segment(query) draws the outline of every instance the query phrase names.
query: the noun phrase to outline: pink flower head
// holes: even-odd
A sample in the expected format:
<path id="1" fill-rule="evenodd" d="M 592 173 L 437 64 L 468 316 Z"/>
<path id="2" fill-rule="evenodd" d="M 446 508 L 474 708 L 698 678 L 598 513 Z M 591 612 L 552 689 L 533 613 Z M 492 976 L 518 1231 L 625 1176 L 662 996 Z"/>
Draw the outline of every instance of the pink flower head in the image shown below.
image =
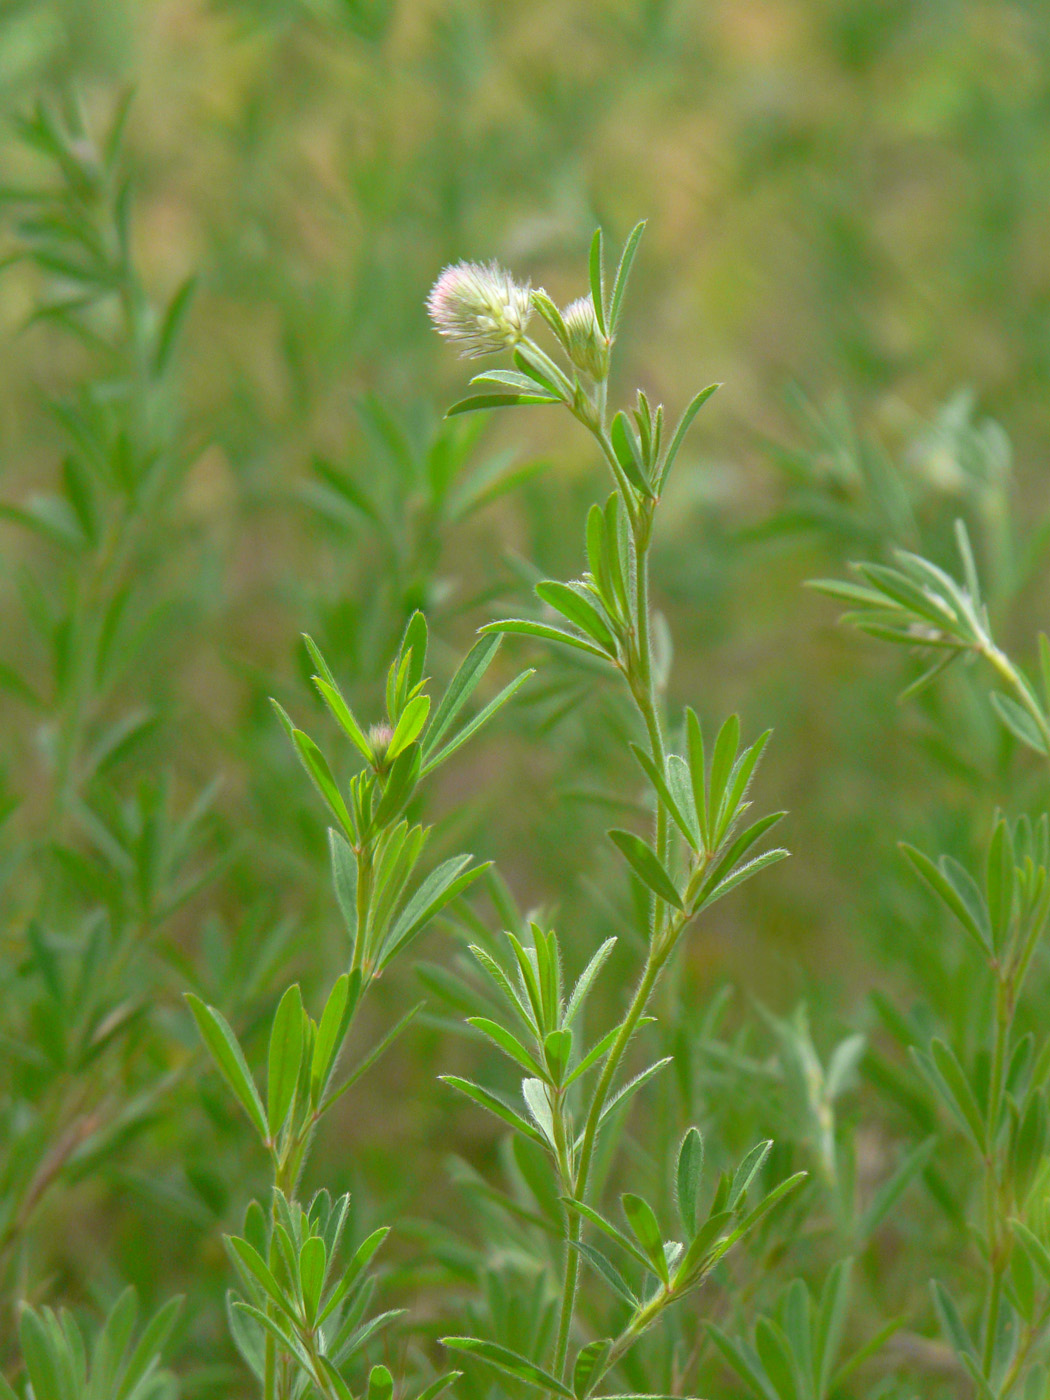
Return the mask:
<path id="1" fill-rule="evenodd" d="M 433 286 L 427 300 L 427 309 L 438 333 L 461 346 L 460 353 L 467 357 L 479 357 L 513 347 L 522 339 L 531 313 L 530 287 L 517 284 L 510 275 L 494 261 L 487 264 L 460 262 L 446 268 Z"/>

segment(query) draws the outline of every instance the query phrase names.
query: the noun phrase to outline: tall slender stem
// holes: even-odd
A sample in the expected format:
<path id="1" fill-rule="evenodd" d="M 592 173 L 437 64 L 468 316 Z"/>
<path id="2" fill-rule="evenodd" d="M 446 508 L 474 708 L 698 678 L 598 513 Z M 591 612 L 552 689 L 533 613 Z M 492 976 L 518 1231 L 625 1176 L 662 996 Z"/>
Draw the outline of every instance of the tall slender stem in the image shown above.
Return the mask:
<path id="1" fill-rule="evenodd" d="M 628 683 L 646 729 L 652 758 L 660 772 L 664 772 L 666 757 L 654 686 L 649 594 L 649 553 L 653 506 L 640 505 L 617 460 L 604 426 L 604 400 L 600 423 L 589 425 L 612 471 L 630 523 L 634 562 L 634 621 L 635 644 L 627 668 Z M 588 1111 L 574 1183 L 576 1199 L 585 1200 L 599 1127 L 613 1080 L 676 939 L 676 932 L 663 936 L 667 905 L 654 896 L 648 956 L 635 993 L 605 1062 Z M 563 1377 L 567 1369 L 568 1351 L 579 1276 L 580 1218 L 570 1211 L 567 1216 L 567 1232 L 560 1317 L 554 1355 L 554 1373 Z M 670 834 L 666 810 L 658 801 L 655 827 L 656 847 L 661 860 L 666 860 Z"/>

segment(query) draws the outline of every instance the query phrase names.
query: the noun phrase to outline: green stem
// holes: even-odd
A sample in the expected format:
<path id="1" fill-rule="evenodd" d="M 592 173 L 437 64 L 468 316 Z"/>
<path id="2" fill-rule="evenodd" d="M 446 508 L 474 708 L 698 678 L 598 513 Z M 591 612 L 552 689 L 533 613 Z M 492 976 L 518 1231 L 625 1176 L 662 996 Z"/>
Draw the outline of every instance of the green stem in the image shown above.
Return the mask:
<path id="1" fill-rule="evenodd" d="M 599 1122 L 615 1073 L 645 1009 L 666 955 L 657 958 L 654 944 L 651 948 L 643 973 L 626 1015 L 607 1057 L 591 1103 L 585 1127 L 574 1185 L 576 1199 L 585 1200 Z M 581 1232 L 580 1218 L 570 1212 L 566 1245 L 565 1272 L 558 1334 L 555 1351 L 555 1375 L 564 1373 L 579 1272 L 579 1254 L 576 1248 Z"/>
<path id="2" fill-rule="evenodd" d="M 986 1306 L 982 1369 L 985 1378 L 990 1376 L 993 1362 L 998 1316 L 1006 1261 L 1000 1227 L 999 1176 L 998 1150 L 996 1144 L 998 1124 L 1002 1106 L 1007 1046 L 1013 1015 L 1014 1002 L 1010 981 L 1000 976 L 997 987 L 995 1017 L 995 1032 L 988 1102 L 987 1154 L 985 1162 L 985 1226 L 990 1276 Z"/>
<path id="3" fill-rule="evenodd" d="M 661 773 L 665 770 L 666 758 L 653 680 L 648 561 L 652 519 L 645 506 L 639 507 L 636 496 L 616 458 L 604 427 L 604 397 L 600 424 L 588 424 L 610 466 L 630 521 L 635 567 L 635 655 L 628 658 L 627 682 L 645 725 L 653 760 Z M 623 1022 L 605 1061 L 586 1120 L 574 1185 L 576 1199 L 585 1200 L 600 1120 L 615 1076 L 685 919 L 663 936 L 667 905 L 655 898 L 645 967 Z M 558 1333 L 554 1353 L 554 1374 L 564 1377 L 579 1276 L 579 1253 L 576 1247 L 582 1234 L 579 1216 L 568 1214 L 565 1265 Z M 656 823 L 656 845 L 661 861 L 666 861 L 670 835 L 667 814 L 658 800 Z"/>

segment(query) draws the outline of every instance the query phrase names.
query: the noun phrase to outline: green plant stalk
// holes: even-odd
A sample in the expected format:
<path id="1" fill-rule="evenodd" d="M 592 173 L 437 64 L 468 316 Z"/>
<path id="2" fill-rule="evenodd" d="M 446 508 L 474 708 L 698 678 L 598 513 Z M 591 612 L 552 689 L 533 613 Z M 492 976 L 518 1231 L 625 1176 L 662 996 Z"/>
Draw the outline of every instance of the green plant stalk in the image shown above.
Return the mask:
<path id="1" fill-rule="evenodd" d="M 649 551 L 654 503 L 650 509 L 638 506 L 634 492 L 614 454 L 605 427 L 605 396 L 603 383 L 597 424 L 581 419 L 594 435 L 612 472 L 630 521 L 634 563 L 634 621 L 635 644 L 625 673 L 629 688 L 645 725 L 652 758 L 661 773 L 665 770 L 666 757 L 653 678 L 649 593 Z M 667 905 L 654 895 L 648 954 L 644 970 L 617 1036 L 607 1056 L 588 1111 L 573 1190 L 578 1199 L 585 1200 L 600 1119 L 616 1073 L 685 921 L 684 915 L 663 937 Z M 579 1217 L 569 1212 L 559 1324 L 555 1345 L 553 1373 L 564 1378 L 579 1278 L 579 1242 L 582 1225 Z M 667 858 L 670 834 L 667 813 L 657 798 L 656 849 L 662 862 Z"/>
<path id="2" fill-rule="evenodd" d="M 1008 1261 L 1008 1250 L 1001 1227 L 1000 1190 L 1000 1155 L 995 1142 L 1002 1105 L 1006 1053 L 1015 1007 L 1010 975 L 1009 971 L 998 976 L 996 998 L 994 1043 L 988 1105 L 988 1141 L 985 1162 L 985 1226 L 988 1255 L 989 1277 L 982 1356 L 982 1372 L 986 1379 L 990 1377 L 994 1356 L 995 1337 L 1005 1269 Z"/>
<path id="3" fill-rule="evenodd" d="M 581 1201 L 585 1196 L 600 1116 L 614 1076 L 624 1053 L 644 1012 L 666 956 L 657 957 L 657 947 L 653 944 L 626 1016 L 607 1057 L 588 1112 L 573 1191 Z M 564 1375 L 579 1274 L 579 1253 L 576 1247 L 582 1230 L 579 1216 L 569 1213 L 565 1265 L 560 1316 L 554 1358 L 554 1373 L 560 1377 Z"/>
<path id="4" fill-rule="evenodd" d="M 988 638 L 978 649 L 1009 686 L 1026 712 L 1032 719 L 1042 739 L 1046 752 L 1050 755 L 1050 724 L 1027 684 L 1009 657 Z"/>

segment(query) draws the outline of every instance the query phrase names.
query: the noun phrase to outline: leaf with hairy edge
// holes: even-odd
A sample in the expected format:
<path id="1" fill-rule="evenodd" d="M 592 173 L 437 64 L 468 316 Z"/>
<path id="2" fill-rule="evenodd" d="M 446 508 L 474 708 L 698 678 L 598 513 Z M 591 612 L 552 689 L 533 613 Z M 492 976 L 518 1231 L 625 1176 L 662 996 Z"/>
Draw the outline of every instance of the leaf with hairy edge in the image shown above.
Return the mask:
<path id="1" fill-rule="evenodd" d="M 596 607 L 585 597 L 570 585 L 556 581 L 545 581 L 536 585 L 535 592 L 540 599 L 587 635 L 611 656 L 615 658 L 617 647 L 616 640 Z"/>
<path id="2" fill-rule="evenodd" d="M 499 1370 L 531 1385 L 574 1400 L 573 1392 L 561 1382 L 533 1362 L 513 1351 L 494 1342 L 466 1337 L 445 1337 L 440 1340 L 443 1346 L 465 1352 L 485 1362 Z"/>
<path id="3" fill-rule="evenodd" d="M 449 859 L 436 868 L 425 880 L 409 901 L 385 939 L 376 964 L 378 970 L 385 968 L 394 956 L 444 907 L 467 888 L 489 868 L 491 861 L 464 870 L 472 859 L 472 855 L 466 854 Z"/>
<path id="4" fill-rule="evenodd" d="M 578 1353 L 573 1370 L 572 1387 L 577 1400 L 585 1400 L 590 1393 L 596 1372 L 600 1375 L 612 1347 L 612 1340 L 607 1338 L 593 1341 L 582 1347 Z"/>
<path id="5" fill-rule="evenodd" d="M 610 441 L 616 459 L 628 480 L 637 490 L 650 499 L 655 499 L 655 494 L 642 469 L 634 436 L 624 413 L 620 411 L 614 416 L 610 431 Z"/>
<path id="6" fill-rule="evenodd" d="M 630 748 L 636 759 L 645 772 L 672 819 L 693 850 L 700 850 L 700 836 L 695 824 L 686 816 L 686 809 L 672 793 L 669 783 L 648 753 L 638 745 L 632 742 Z"/>
<path id="7" fill-rule="evenodd" d="M 220 1072 L 264 1142 L 268 1136 L 266 1118 L 260 1097 L 238 1041 L 231 1027 L 217 1010 L 205 1004 L 192 993 L 186 993 L 185 998 L 195 1019 L 200 1035 Z"/>
<path id="8" fill-rule="evenodd" d="M 291 1108 L 298 1081 L 303 1049 L 303 1004 L 298 984 L 294 984 L 283 994 L 274 1017 L 268 1049 L 267 1116 L 270 1138 L 274 1141 L 282 1128 Z"/>
<path id="9" fill-rule="evenodd" d="M 508 1030 L 487 1018 L 478 1016 L 467 1017 L 467 1024 L 471 1025 L 489 1038 L 531 1075 L 542 1078 L 545 1072 L 535 1059 Z"/>
<path id="10" fill-rule="evenodd" d="M 610 302 L 608 322 L 608 333 L 610 337 L 615 336 L 622 313 L 623 304 L 630 274 L 639 243 L 646 226 L 646 221 L 642 220 L 633 228 L 626 241 L 615 276 Z"/>
<path id="11" fill-rule="evenodd" d="M 560 402 L 556 397 L 534 393 L 495 393 L 468 397 L 452 405 L 446 412 L 445 417 L 450 418 L 457 415 L 478 411 L 502 408 L 512 406 L 551 404 Z"/>
<path id="12" fill-rule="evenodd" d="M 959 873 L 963 869 L 955 863 L 946 869 L 944 860 L 938 865 L 922 852 L 907 843 L 901 843 L 901 849 L 918 872 L 947 906 L 985 955 L 992 952 L 991 933 L 982 897 L 970 878 L 961 879 Z"/>
<path id="13" fill-rule="evenodd" d="M 487 671 L 499 648 L 501 639 L 496 636 L 486 638 L 476 643 L 458 667 L 438 705 L 422 743 L 424 756 L 428 757 L 439 743 Z"/>
<path id="14" fill-rule="evenodd" d="M 676 1196 L 679 1215 L 684 1229 L 690 1239 L 697 1232 L 697 1214 L 704 1167 L 704 1141 L 699 1129 L 694 1126 L 689 1128 L 683 1138 L 679 1151 L 676 1175 Z"/>
<path id="15" fill-rule="evenodd" d="M 650 847 L 638 836 L 620 829 L 611 829 L 607 834 L 620 851 L 644 884 L 660 898 L 680 911 L 684 910 L 684 905 L 669 875 Z"/>
<path id="16" fill-rule="evenodd" d="M 705 388 L 696 395 L 684 411 L 669 445 L 659 477 L 659 489 L 662 489 L 677 456 L 691 423 L 700 409 L 722 385 L 715 383 Z"/>
<path id="17" fill-rule="evenodd" d="M 600 658 L 607 663 L 610 659 L 606 651 L 586 639 L 552 626 L 528 619 L 502 619 L 485 625 L 478 630 L 483 634 L 509 633 L 534 637 L 567 645 Z"/>
<path id="18" fill-rule="evenodd" d="M 313 683 L 339 725 L 365 759 L 371 763 L 372 753 L 364 733 L 346 702 L 336 687 L 322 676 L 313 676 Z"/>
<path id="19" fill-rule="evenodd" d="M 607 334 L 605 312 L 604 285 L 603 232 L 599 226 L 593 235 L 589 257 L 589 277 L 591 296 L 599 329 L 603 336 Z"/>
<path id="20" fill-rule="evenodd" d="M 639 1301 L 623 1277 L 607 1257 L 598 1249 L 583 1241 L 570 1241 L 572 1245 L 606 1281 L 616 1294 L 633 1308 L 639 1307 Z"/>
<path id="21" fill-rule="evenodd" d="M 470 1081 L 454 1075 L 441 1075 L 440 1079 L 472 1100 L 509 1125 L 546 1147 L 546 1140 L 539 1131 L 522 1116 L 495 1094 Z"/>
<path id="22" fill-rule="evenodd" d="M 611 1048 L 619 1032 L 619 1026 L 615 1026 L 594 1045 L 586 1054 L 565 1081 L 566 1086 L 570 1085 L 605 1056 Z M 638 1029 L 654 1022 L 656 1018 L 649 1016 L 643 1016 L 638 1023 Z"/>
<path id="23" fill-rule="evenodd" d="M 579 977 L 567 1004 L 563 1019 L 563 1026 L 569 1028 L 583 1005 L 591 985 L 610 954 L 617 940 L 614 936 L 606 940 L 592 957 Z"/>
<path id="24" fill-rule="evenodd" d="M 627 1236 L 592 1207 L 572 1197 L 566 1196 L 561 1198 L 567 1207 L 595 1226 L 645 1269 L 649 1271 L 651 1267 L 645 1253 Z"/>
<path id="25" fill-rule="evenodd" d="M 621 1197 L 622 1209 L 632 1231 L 648 1257 L 650 1265 L 666 1284 L 669 1280 L 662 1236 L 656 1216 L 648 1202 L 636 1194 L 624 1193 Z"/>
<path id="26" fill-rule="evenodd" d="M 487 723 L 534 673 L 534 668 L 529 668 L 522 672 L 496 695 L 493 699 L 423 766 L 422 775 L 426 775 L 443 763 Z"/>
<path id="27" fill-rule="evenodd" d="M 627 1082 L 619 1091 L 608 1100 L 603 1109 L 599 1119 L 599 1125 L 603 1124 L 610 1114 L 620 1107 L 627 1098 L 632 1095 L 667 1065 L 672 1062 L 673 1057 L 669 1056 L 659 1060 Z"/>

